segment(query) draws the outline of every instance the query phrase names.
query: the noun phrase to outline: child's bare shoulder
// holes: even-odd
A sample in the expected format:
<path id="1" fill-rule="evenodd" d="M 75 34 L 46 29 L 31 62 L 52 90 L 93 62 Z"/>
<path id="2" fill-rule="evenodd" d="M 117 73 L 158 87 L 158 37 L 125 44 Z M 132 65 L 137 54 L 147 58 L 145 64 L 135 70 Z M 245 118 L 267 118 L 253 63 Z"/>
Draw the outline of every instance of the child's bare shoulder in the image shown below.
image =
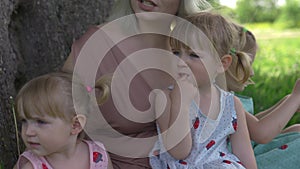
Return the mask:
<path id="1" fill-rule="evenodd" d="M 244 115 L 244 109 L 242 104 L 240 100 L 237 96 L 234 96 L 234 103 L 237 115 L 237 116 Z"/>
<path id="2" fill-rule="evenodd" d="M 17 165 L 15 165 L 13 169 L 30 169 L 34 169 L 34 168 L 30 161 L 28 161 L 21 166 L 19 167 L 21 168 L 17 168 Z"/>

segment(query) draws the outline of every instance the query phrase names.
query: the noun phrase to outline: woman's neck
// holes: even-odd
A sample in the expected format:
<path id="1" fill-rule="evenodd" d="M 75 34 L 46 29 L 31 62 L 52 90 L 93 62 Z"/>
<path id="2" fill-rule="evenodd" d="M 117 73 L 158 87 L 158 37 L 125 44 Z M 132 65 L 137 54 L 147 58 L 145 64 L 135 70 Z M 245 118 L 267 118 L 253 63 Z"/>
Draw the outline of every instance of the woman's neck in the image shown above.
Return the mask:
<path id="1" fill-rule="evenodd" d="M 136 16 L 137 26 L 139 30 L 139 32 L 144 33 L 152 33 L 156 34 L 169 35 L 171 29 L 171 25 L 174 20 L 175 15 L 171 15 L 162 13 L 140 13 L 135 15 L 138 15 Z"/>
<path id="2" fill-rule="evenodd" d="M 138 65 L 135 66 L 140 67 L 141 65 L 145 65 L 145 67 L 150 66 L 146 69 L 138 73 L 144 78 L 151 88 L 160 88 L 158 89 L 166 88 L 172 84 L 173 80 L 170 75 L 166 74 L 169 73 L 174 72 L 175 59 L 170 59 L 172 56 L 167 41 L 168 37 L 162 35 L 152 34 L 141 34 L 127 39 L 123 42 L 118 45 L 118 46 L 125 55 L 126 57 L 131 58 L 135 58 L 133 56 L 138 56 L 139 60 L 134 59 L 134 63 Z M 147 65 L 148 62 L 151 65 Z"/>

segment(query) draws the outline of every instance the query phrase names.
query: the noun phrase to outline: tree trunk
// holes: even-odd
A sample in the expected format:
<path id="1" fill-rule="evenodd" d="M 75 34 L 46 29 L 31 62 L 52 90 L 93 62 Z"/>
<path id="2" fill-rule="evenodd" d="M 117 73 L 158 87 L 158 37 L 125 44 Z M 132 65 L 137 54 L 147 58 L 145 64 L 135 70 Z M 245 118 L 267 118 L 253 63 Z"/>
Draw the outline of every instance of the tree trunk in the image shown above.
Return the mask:
<path id="1" fill-rule="evenodd" d="M 39 75 L 58 70 L 61 67 L 69 53 L 73 40 L 78 38 L 87 30 L 88 26 L 102 23 L 107 16 L 113 1 L 114 0 L 87 0 L 89 1 L 78 0 L 1 0 L 0 5 L 0 83 L 1 87 L 0 94 L 0 152 L 0 167 L 7 169 L 12 168 L 18 157 L 17 144 L 16 140 L 13 113 L 11 105 L 10 96 L 14 98 L 17 92 L 24 83 L 33 78 Z"/>

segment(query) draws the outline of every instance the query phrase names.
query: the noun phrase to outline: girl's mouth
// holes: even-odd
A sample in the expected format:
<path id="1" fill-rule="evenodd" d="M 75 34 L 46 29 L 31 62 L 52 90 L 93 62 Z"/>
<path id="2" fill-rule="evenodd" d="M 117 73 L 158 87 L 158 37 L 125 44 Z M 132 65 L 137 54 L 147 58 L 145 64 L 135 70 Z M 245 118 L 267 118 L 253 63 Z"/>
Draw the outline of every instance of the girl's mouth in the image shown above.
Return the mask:
<path id="1" fill-rule="evenodd" d="M 139 0 L 140 3 L 139 4 L 140 8 L 145 11 L 152 11 L 154 7 L 158 6 L 153 2 L 149 0 Z"/>
<path id="2" fill-rule="evenodd" d="M 40 144 L 35 142 L 28 142 L 28 145 L 33 148 L 37 148 L 36 147 L 40 146 Z"/>

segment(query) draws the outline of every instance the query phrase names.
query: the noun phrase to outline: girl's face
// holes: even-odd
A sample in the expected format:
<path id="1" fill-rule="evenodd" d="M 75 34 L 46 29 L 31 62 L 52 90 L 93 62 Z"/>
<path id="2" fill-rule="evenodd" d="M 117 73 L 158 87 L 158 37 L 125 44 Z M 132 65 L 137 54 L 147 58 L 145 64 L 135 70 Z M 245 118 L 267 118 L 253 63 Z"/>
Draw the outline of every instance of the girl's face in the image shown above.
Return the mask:
<path id="1" fill-rule="evenodd" d="M 203 52 L 199 52 L 195 53 L 190 49 L 181 48 L 179 49 L 172 49 L 173 54 L 174 54 L 182 59 L 177 65 L 179 76 L 188 75 L 189 75 L 189 71 L 188 69 L 189 67 L 194 76 L 198 87 L 202 86 L 203 85 L 209 85 L 212 83 L 211 80 L 213 76 L 212 73 L 210 76 L 208 72 L 213 72 L 212 69 L 213 65 L 209 65 L 210 62 L 211 64 L 210 56 Z M 184 60 L 185 64 L 182 62 Z"/>
<path id="2" fill-rule="evenodd" d="M 59 118 L 54 118 L 46 115 L 46 116 L 33 115 L 30 119 L 21 116 L 22 122 L 22 128 L 21 132 L 22 138 L 27 148 L 37 155 L 40 156 L 44 156 L 63 151 L 67 149 L 71 139 L 72 134 L 71 133 L 72 126 L 71 122 L 67 122 Z"/>
<path id="3" fill-rule="evenodd" d="M 157 12 L 170 14 L 175 15 L 177 12 L 179 7 L 180 1 L 181 0 L 131 0 L 131 5 L 132 9 L 135 13 L 148 12 Z"/>

